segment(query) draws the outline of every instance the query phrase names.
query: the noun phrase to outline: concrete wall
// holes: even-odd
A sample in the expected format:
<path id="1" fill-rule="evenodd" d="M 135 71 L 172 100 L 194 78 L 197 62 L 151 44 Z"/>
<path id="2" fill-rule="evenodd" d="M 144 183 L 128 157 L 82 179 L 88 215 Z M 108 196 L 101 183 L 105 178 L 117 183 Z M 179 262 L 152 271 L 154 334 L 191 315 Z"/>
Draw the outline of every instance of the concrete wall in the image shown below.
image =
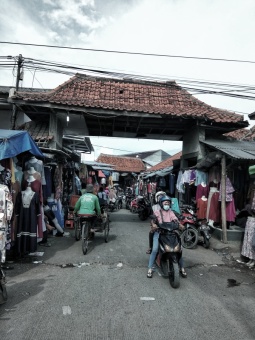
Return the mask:
<path id="1" fill-rule="evenodd" d="M 183 148 L 182 153 L 183 157 L 182 158 L 182 162 L 181 166 L 186 168 L 187 164 L 187 163 L 186 159 L 196 157 L 198 160 L 204 157 L 204 148 L 199 141 L 200 140 L 204 140 L 205 138 L 205 129 L 198 126 L 195 126 L 183 136 Z"/>
<path id="2" fill-rule="evenodd" d="M 62 143 L 63 129 L 62 125 L 60 121 L 56 116 L 55 114 L 51 113 L 50 115 L 49 130 L 49 134 L 54 136 L 54 139 L 50 142 L 49 147 L 56 149 L 57 149 L 62 147 Z"/>

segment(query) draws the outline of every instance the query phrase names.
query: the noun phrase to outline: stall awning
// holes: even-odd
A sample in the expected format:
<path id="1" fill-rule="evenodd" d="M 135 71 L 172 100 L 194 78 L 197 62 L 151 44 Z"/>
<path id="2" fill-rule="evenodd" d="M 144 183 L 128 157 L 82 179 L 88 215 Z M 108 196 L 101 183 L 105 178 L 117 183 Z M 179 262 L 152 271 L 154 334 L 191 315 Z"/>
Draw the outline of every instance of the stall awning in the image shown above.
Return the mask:
<path id="1" fill-rule="evenodd" d="M 100 169 L 98 172 L 98 177 L 103 178 L 105 178 L 106 177 Z"/>
<path id="2" fill-rule="evenodd" d="M 0 159 L 12 158 L 16 156 L 21 153 L 28 151 L 29 152 L 33 155 L 40 158 L 44 158 L 43 154 L 37 146 L 28 132 L 24 131 L 12 130 L 8 130 L 0 129 Z"/>
<path id="3" fill-rule="evenodd" d="M 171 173 L 173 169 L 173 166 L 172 166 L 159 170 L 146 174 L 144 174 L 146 175 L 142 178 L 145 179 L 155 176 L 163 177 Z"/>
<path id="4" fill-rule="evenodd" d="M 245 141 L 237 141 L 221 140 L 217 140 L 209 139 L 211 140 L 200 141 L 207 145 L 212 147 L 228 155 L 233 158 L 241 160 L 255 160 L 255 142 Z"/>

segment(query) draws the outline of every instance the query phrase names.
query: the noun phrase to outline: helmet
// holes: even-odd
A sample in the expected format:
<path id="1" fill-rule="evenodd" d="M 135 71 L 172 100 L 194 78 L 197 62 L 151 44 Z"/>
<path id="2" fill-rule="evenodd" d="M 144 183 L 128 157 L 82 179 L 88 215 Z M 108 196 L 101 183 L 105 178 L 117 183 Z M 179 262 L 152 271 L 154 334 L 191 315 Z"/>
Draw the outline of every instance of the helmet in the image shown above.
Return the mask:
<path id="1" fill-rule="evenodd" d="M 162 209 L 163 209 L 163 202 L 168 201 L 170 204 L 170 208 L 171 206 L 171 198 L 168 196 L 166 195 L 162 197 L 159 199 L 159 204 Z"/>
<path id="2" fill-rule="evenodd" d="M 165 195 L 167 194 L 163 191 L 160 191 L 155 194 L 155 199 L 156 203 L 160 203 L 159 202 L 160 197 Z"/>

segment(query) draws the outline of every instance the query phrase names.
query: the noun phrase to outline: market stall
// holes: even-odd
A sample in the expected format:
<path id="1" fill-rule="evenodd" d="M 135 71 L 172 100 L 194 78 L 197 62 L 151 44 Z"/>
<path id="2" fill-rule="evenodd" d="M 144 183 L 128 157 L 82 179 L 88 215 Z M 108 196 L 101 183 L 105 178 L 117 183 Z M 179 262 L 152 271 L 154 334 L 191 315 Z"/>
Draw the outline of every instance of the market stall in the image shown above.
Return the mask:
<path id="1" fill-rule="evenodd" d="M 0 261 L 5 263 L 6 255 L 6 251 L 15 247 L 16 251 L 24 249 L 28 252 L 36 250 L 38 236 L 42 236 L 43 227 L 42 223 L 40 224 L 41 219 L 40 214 L 40 194 L 32 190 L 32 181 L 35 185 L 35 177 L 29 174 L 30 167 L 26 167 L 31 159 L 39 162 L 42 167 L 44 156 L 31 137 L 27 132 L 21 131 L 0 129 L 0 195 L 1 199 L 0 208 L 1 221 L 0 228 Z M 26 224 L 28 230 L 24 230 L 24 220 L 29 216 L 35 220 L 34 224 L 30 223 Z M 40 189 L 39 176 L 36 180 L 38 185 L 38 192 Z M 24 181 L 24 171 L 27 171 L 27 177 Z M 36 205 L 38 209 L 31 210 Z"/>

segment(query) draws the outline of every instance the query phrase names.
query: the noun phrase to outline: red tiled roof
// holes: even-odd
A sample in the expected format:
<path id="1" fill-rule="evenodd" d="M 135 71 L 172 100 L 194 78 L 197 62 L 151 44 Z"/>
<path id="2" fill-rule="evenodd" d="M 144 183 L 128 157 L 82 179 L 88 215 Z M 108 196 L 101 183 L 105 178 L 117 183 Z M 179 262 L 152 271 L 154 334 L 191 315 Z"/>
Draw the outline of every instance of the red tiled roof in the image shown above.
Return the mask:
<path id="1" fill-rule="evenodd" d="M 141 159 L 137 158 L 127 157 L 116 156 L 114 155 L 100 154 L 96 161 L 102 163 L 110 164 L 115 166 L 115 170 L 117 171 L 124 172 L 131 172 L 140 173 L 140 172 L 145 170 L 145 167 Z"/>
<path id="2" fill-rule="evenodd" d="M 201 118 L 220 123 L 226 123 L 230 122 L 234 123 L 243 121 L 243 116 L 226 110 L 215 108 L 201 101 L 194 97 L 175 82 L 160 82 L 142 81 L 126 79 L 114 79 L 98 77 L 94 77 L 77 74 L 69 80 L 55 89 L 44 93 L 28 92 L 19 91 L 13 98 L 20 99 L 32 102 L 45 102 L 53 104 L 81 107 L 87 107 L 114 110 L 140 112 L 160 115 L 164 114 L 176 117 L 177 116 L 196 118 Z"/>
<path id="3" fill-rule="evenodd" d="M 24 130 L 28 132 L 36 143 L 37 143 L 39 147 L 47 147 L 49 142 L 54 139 L 54 136 L 49 134 L 49 126 L 48 122 L 36 121 L 38 122 L 30 121 L 26 123 L 25 123 L 19 127 L 19 130 Z"/>
<path id="4" fill-rule="evenodd" d="M 255 141 L 255 126 L 254 126 L 250 128 L 252 129 L 241 129 L 233 131 L 229 133 L 223 135 L 231 139 L 242 141 Z"/>
<path id="5" fill-rule="evenodd" d="M 181 159 L 180 158 L 182 154 L 182 151 L 179 152 L 163 161 L 154 166 L 149 169 L 148 168 L 148 172 L 160 170 L 168 167 L 173 166 L 173 161 L 177 159 Z"/>

